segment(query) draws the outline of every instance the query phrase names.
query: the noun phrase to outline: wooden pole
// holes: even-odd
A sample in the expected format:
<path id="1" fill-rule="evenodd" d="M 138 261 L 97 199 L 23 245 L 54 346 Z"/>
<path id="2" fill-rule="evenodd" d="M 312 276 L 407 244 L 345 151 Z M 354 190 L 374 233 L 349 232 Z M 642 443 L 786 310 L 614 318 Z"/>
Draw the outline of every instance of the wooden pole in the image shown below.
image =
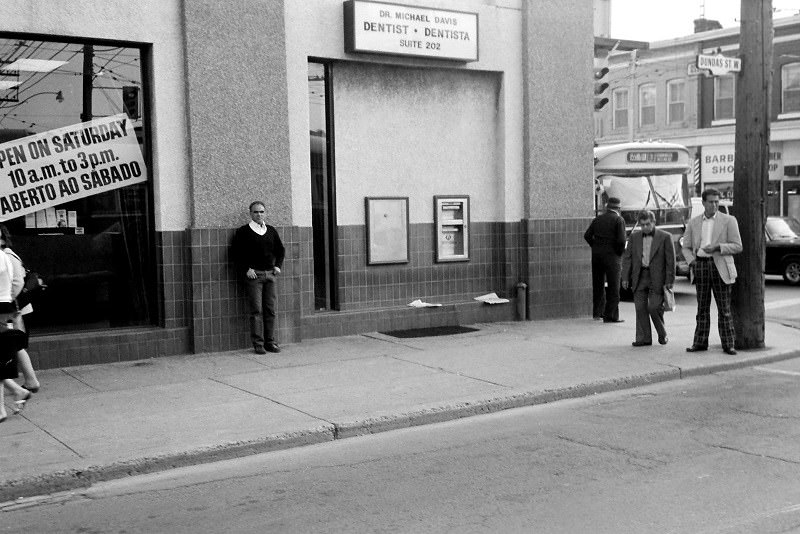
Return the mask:
<path id="1" fill-rule="evenodd" d="M 741 0 L 740 56 L 742 60 L 742 69 L 738 77 L 736 88 L 736 116 L 734 182 L 734 213 L 739 223 L 744 251 L 734 257 L 739 275 L 733 288 L 732 309 L 736 334 L 736 349 L 764 348 L 765 336 L 764 280 L 765 240 L 764 229 L 766 213 L 769 156 L 770 104 L 773 47 L 772 36 L 772 0 Z"/>

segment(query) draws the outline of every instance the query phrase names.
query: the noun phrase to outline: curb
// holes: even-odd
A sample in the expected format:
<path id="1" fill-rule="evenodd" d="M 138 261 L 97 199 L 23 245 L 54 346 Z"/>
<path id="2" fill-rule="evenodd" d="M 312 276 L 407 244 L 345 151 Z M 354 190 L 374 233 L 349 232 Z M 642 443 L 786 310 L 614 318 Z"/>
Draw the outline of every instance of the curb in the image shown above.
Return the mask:
<path id="1" fill-rule="evenodd" d="M 61 492 L 91 487 L 95 483 L 189 466 L 231 459 L 331 441 L 335 440 L 333 425 L 325 425 L 313 429 L 274 435 L 251 441 L 226 443 L 209 447 L 154 457 L 146 457 L 104 465 L 72 469 L 27 477 L 20 479 L 3 481 L 0 490 L 0 512 L 11 503 L 15 503 L 20 499 L 48 493 Z"/>
<path id="2" fill-rule="evenodd" d="M 685 369 L 681 369 L 681 379 L 735 370 L 762 365 L 765 365 L 799 357 L 800 357 L 800 349 L 797 350 L 787 350 L 774 354 L 760 357 L 756 357 L 725 363 L 701 365 Z M 767 349 L 757 349 L 760 350 L 769 350 Z"/>
<path id="3" fill-rule="evenodd" d="M 529 391 L 513 391 L 504 396 L 487 399 L 475 399 L 403 413 L 352 421 L 328 424 L 308 430 L 269 436 L 253 441 L 226 443 L 211 447 L 155 457 L 147 457 L 101 466 L 91 466 L 85 469 L 74 469 L 2 482 L 0 489 L 0 510 L 19 504 L 20 499 L 46 494 L 87 488 L 96 483 L 177 468 L 238 458 L 258 454 L 412 427 L 444 422 L 511 409 L 542 404 L 646 386 L 662 382 L 677 380 L 768 364 L 799 357 L 800 350 L 788 350 L 766 356 L 742 359 L 735 362 L 693 366 L 689 368 L 672 367 L 661 371 L 599 381 L 549 390 Z"/>

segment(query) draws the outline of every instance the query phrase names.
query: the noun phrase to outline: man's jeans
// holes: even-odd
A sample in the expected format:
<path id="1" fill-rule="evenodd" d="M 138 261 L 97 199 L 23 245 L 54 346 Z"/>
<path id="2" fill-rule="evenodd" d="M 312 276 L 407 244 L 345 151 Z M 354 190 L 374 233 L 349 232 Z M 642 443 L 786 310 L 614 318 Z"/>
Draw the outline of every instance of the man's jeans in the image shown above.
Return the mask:
<path id="1" fill-rule="evenodd" d="M 263 347 L 265 343 L 274 342 L 274 333 L 276 301 L 276 278 L 272 271 L 255 271 L 257 279 L 246 279 L 246 292 L 248 308 L 250 319 L 251 338 L 254 347 Z"/>

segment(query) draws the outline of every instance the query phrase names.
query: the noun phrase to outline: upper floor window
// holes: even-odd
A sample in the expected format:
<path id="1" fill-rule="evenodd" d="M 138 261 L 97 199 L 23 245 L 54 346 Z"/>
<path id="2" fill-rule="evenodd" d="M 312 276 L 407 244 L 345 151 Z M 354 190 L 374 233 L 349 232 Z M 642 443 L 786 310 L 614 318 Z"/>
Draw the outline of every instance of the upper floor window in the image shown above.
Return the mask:
<path id="1" fill-rule="evenodd" d="M 667 122 L 671 124 L 684 121 L 685 115 L 685 82 L 682 80 L 674 80 L 667 83 Z"/>
<path id="2" fill-rule="evenodd" d="M 781 75 L 782 93 L 782 113 L 787 113 L 800 112 L 800 63 L 791 63 L 783 66 Z"/>
<path id="3" fill-rule="evenodd" d="M 656 122 L 656 88 L 654 84 L 646 84 L 639 87 L 639 126 L 654 126 Z"/>
<path id="4" fill-rule="evenodd" d="M 612 103 L 613 121 L 612 128 L 616 129 L 623 128 L 628 126 L 628 121 L 629 93 L 627 89 L 615 89 L 612 93 Z"/>
<path id="5" fill-rule="evenodd" d="M 714 78 L 714 120 L 718 120 L 735 119 L 735 78 L 732 76 L 718 76 Z"/>

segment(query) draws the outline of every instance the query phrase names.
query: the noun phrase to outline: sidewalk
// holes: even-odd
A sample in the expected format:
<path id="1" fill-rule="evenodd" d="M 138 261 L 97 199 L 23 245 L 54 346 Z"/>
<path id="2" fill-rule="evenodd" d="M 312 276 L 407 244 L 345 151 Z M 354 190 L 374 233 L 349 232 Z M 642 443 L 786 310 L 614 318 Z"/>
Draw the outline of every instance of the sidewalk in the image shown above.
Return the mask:
<path id="1" fill-rule="evenodd" d="M 800 329 L 767 321 L 765 349 L 723 354 L 713 321 L 710 351 L 693 355 L 685 352 L 693 336 L 695 307 L 693 290 L 679 287 L 677 312 L 667 314 L 669 345 L 633 348 L 634 324 L 633 303 L 621 303 L 622 324 L 604 324 L 587 318 L 474 325 L 479 331 L 451 336 L 403 339 L 378 334 L 311 340 L 284 347 L 283 353 L 260 356 L 244 351 L 174 357 L 42 371 L 38 374 L 43 387 L 20 415 L 10 417 L 0 428 L 0 502 L 45 493 L 87 487 L 93 482 L 468 416 L 767 363 L 800 356 Z"/>

